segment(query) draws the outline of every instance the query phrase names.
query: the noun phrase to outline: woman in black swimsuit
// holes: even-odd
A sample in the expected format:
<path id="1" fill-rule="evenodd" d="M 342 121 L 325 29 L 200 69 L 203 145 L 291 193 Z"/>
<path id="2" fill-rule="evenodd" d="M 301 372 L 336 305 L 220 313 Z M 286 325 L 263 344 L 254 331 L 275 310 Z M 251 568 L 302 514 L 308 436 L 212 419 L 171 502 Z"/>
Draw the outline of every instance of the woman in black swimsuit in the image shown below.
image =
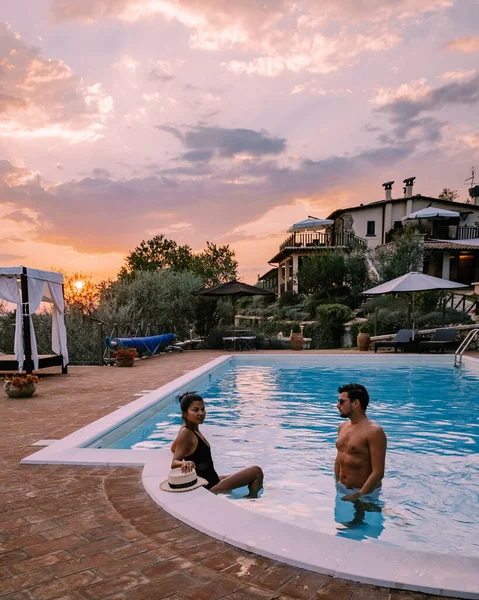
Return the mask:
<path id="1" fill-rule="evenodd" d="M 215 470 L 211 454 L 211 449 L 209 444 L 199 431 L 199 425 L 203 423 L 206 415 L 204 402 L 200 395 L 192 392 L 181 395 L 180 402 L 184 425 L 180 430 L 171 448 L 174 455 L 171 468 L 181 468 L 183 472 L 189 472 L 193 469 L 196 469 L 197 474 L 208 481 L 207 489 L 215 493 L 227 492 L 247 485 L 249 489 L 248 497 L 256 497 L 263 486 L 263 473 L 260 467 L 256 466 L 249 467 L 229 476 L 218 476 Z"/>

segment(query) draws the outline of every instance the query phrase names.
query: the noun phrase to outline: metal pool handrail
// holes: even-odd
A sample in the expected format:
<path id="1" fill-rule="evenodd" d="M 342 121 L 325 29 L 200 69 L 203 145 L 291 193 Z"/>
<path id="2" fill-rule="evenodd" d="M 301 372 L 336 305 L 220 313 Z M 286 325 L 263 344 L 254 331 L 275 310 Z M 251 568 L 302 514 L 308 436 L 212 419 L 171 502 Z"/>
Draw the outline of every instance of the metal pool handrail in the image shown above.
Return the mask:
<path id="1" fill-rule="evenodd" d="M 455 367 L 460 367 L 462 363 L 463 354 L 469 345 L 472 341 L 479 333 L 479 328 L 470 331 L 469 333 L 459 346 L 455 353 L 454 364 Z"/>

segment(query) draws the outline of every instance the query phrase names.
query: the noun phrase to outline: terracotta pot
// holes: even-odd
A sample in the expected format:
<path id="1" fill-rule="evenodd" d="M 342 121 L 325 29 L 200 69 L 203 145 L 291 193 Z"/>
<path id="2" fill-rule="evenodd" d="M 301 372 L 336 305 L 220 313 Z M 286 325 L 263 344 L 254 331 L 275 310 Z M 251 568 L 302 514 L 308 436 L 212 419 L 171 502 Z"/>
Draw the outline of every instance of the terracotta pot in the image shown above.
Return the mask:
<path id="1" fill-rule="evenodd" d="M 134 358 L 124 357 L 122 358 L 117 358 L 115 362 L 116 362 L 117 366 L 122 367 L 130 367 L 134 366 Z"/>
<path id="2" fill-rule="evenodd" d="M 368 333 L 359 333 L 357 337 L 357 345 L 359 350 L 362 351 L 368 351 L 370 346 L 370 334 Z"/>
<path id="3" fill-rule="evenodd" d="M 4 390 L 8 397 L 13 398 L 26 398 L 30 397 L 35 393 L 36 389 L 36 384 L 32 383 L 28 385 L 23 386 L 21 389 L 17 387 L 12 385 L 10 381 L 4 382 Z"/>
<path id="4" fill-rule="evenodd" d="M 292 350 L 301 350 L 303 349 L 304 341 L 303 335 L 300 333 L 292 333 L 291 336 L 290 341 L 290 345 Z"/>

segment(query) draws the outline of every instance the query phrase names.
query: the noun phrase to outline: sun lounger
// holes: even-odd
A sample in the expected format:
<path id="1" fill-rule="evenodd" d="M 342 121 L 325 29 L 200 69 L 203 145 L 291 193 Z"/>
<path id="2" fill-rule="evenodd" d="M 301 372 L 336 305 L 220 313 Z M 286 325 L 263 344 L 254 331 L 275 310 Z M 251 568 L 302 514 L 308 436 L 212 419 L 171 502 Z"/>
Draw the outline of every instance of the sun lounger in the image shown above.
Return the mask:
<path id="1" fill-rule="evenodd" d="M 454 328 L 442 328 L 436 330 L 431 340 L 427 341 L 419 341 L 418 352 L 420 353 L 425 350 L 435 350 L 436 352 L 440 349 L 443 354 L 446 347 L 453 347 L 457 344 L 455 343 L 456 329 Z"/>
<path id="2" fill-rule="evenodd" d="M 395 352 L 397 352 L 398 348 L 404 351 L 407 349 L 415 351 L 415 346 L 412 342 L 414 332 L 410 329 L 402 329 L 398 331 L 393 340 L 385 341 L 378 341 L 374 343 L 374 352 L 376 353 L 379 348 L 394 348 Z"/>

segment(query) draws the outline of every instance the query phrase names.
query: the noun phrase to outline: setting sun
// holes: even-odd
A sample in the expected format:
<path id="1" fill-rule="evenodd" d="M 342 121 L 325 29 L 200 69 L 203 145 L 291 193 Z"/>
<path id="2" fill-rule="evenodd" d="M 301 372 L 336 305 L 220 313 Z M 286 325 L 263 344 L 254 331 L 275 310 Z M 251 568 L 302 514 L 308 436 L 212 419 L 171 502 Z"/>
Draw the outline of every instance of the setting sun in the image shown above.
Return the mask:
<path id="1" fill-rule="evenodd" d="M 78 280 L 74 282 L 74 287 L 78 290 L 82 290 L 84 286 L 84 281 L 80 280 Z"/>

